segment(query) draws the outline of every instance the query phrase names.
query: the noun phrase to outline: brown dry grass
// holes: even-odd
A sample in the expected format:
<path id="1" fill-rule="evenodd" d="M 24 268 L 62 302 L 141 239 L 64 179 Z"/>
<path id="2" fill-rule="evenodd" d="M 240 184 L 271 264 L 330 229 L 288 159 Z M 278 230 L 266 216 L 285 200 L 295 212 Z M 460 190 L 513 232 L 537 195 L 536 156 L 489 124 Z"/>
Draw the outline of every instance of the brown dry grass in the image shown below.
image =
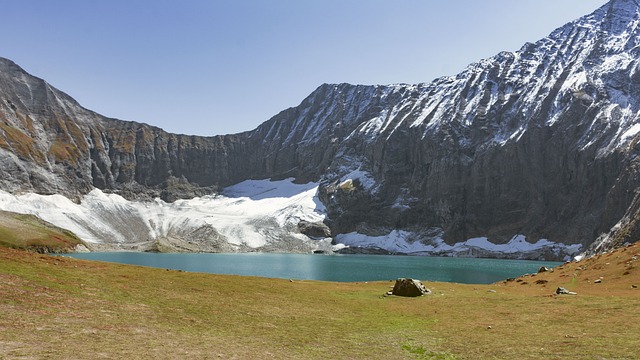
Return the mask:
<path id="1" fill-rule="evenodd" d="M 4 249 L 0 253 L 0 359 L 46 358 L 213 359 L 506 359 L 635 359 L 640 345 L 640 292 L 630 286 L 639 279 L 634 262 L 628 263 L 640 250 L 636 245 L 611 255 L 565 266 L 550 273 L 527 277 L 522 280 L 485 286 L 442 283 L 427 283 L 435 294 L 416 299 L 380 296 L 393 284 L 386 282 L 364 283 L 337 283 L 254 278 L 190 273 L 52 257 Z M 578 292 L 577 296 L 554 296 L 556 286 L 564 286 Z M 596 276 L 605 278 L 599 285 L 590 281 Z M 545 287 L 535 280 L 547 280 Z"/>
<path id="2" fill-rule="evenodd" d="M 37 146 L 36 142 L 27 134 L 26 134 L 21 130 L 10 125 L 4 122 L 0 122 L 0 146 L 15 153 L 20 157 L 24 159 L 33 159 L 38 164 L 44 164 L 44 156 L 41 150 Z"/>
<path id="3" fill-rule="evenodd" d="M 567 263 L 548 272 L 526 276 L 514 281 L 505 281 L 499 285 L 512 289 L 516 289 L 520 292 L 532 295 L 542 295 L 552 293 L 558 286 L 562 286 L 581 295 L 596 296 L 613 296 L 635 297 L 640 296 L 639 290 L 632 285 L 640 286 L 640 242 L 602 255 L 598 255 L 578 262 Z"/>

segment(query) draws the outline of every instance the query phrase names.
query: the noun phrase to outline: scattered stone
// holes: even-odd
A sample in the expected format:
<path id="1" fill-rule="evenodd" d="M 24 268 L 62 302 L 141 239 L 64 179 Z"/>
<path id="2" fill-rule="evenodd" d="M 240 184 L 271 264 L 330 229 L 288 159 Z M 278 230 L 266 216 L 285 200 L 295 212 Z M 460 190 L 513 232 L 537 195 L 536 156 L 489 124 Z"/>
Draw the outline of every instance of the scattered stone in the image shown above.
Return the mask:
<path id="1" fill-rule="evenodd" d="M 489 330 L 492 329 L 492 326 L 487 326 L 488 331 Z"/>
<path id="2" fill-rule="evenodd" d="M 548 280 L 542 279 L 538 280 L 535 283 L 539 285 L 547 284 L 548 282 Z"/>
<path id="3" fill-rule="evenodd" d="M 407 297 L 416 297 L 429 294 L 432 292 L 428 289 L 418 280 L 406 278 L 398 278 L 392 291 L 392 295 Z"/>
<path id="4" fill-rule="evenodd" d="M 320 239 L 323 238 L 331 237 L 331 233 L 330 229 L 327 225 L 322 222 L 312 222 L 301 220 L 297 225 L 299 232 L 312 238 Z"/>
<path id="5" fill-rule="evenodd" d="M 515 278 L 508 278 L 507 277 L 506 282 L 511 282 L 515 281 Z"/>
<path id="6" fill-rule="evenodd" d="M 496 290 L 491 289 L 486 292 L 490 293 L 496 293 Z"/>
<path id="7" fill-rule="evenodd" d="M 634 284 L 633 286 L 632 284 L 632 288 L 637 289 L 638 287 L 638 286 Z"/>
<path id="8" fill-rule="evenodd" d="M 550 271 L 550 268 L 546 267 L 547 266 L 542 266 L 538 271 L 538 273 L 542 273 Z"/>
<path id="9" fill-rule="evenodd" d="M 593 282 L 596 283 L 602 283 L 602 278 L 598 278 L 600 279 L 597 279 Z"/>
<path id="10" fill-rule="evenodd" d="M 569 291 L 565 288 L 562 287 L 558 287 L 556 291 L 556 294 L 561 295 L 577 295 L 577 293 Z"/>

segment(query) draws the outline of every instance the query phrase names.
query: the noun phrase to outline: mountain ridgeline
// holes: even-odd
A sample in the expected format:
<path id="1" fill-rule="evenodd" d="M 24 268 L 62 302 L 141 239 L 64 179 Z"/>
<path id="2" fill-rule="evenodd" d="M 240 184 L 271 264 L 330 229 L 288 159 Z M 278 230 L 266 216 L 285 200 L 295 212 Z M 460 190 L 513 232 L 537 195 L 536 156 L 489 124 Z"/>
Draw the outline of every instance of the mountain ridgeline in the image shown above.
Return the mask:
<path id="1" fill-rule="evenodd" d="M 485 236 L 495 243 L 506 243 L 519 233 L 532 240 L 549 239 L 559 243 L 578 244 L 597 252 L 640 238 L 640 159 L 640 4 L 634 0 L 613 0 L 593 13 L 560 28 L 536 43 L 527 43 L 517 52 L 504 52 L 468 66 L 461 74 L 418 85 L 372 86 L 324 83 L 298 106 L 283 111 L 254 130 L 238 134 L 209 137 L 175 135 L 145 124 L 110 119 L 83 108 L 67 95 L 27 73 L 8 59 L 0 59 L 0 189 L 13 193 L 61 194 L 77 200 L 94 188 L 116 192 L 131 200 L 144 200 L 159 197 L 169 201 L 203 195 L 244 180 L 295 178 L 297 182 L 319 181 L 319 198 L 326 207 L 326 222 L 334 235 L 355 233 L 378 237 L 395 230 L 411 231 L 420 242 L 439 236 L 450 244 Z M 346 190 L 341 184 L 349 179 L 353 185 Z"/>

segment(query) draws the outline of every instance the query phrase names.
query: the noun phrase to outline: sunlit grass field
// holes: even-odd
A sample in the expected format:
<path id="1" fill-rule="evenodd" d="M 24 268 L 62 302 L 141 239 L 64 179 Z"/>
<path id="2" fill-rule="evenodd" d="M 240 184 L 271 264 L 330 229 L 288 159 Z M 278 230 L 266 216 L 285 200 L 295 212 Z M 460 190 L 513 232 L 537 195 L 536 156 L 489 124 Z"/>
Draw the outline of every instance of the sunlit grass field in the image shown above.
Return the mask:
<path id="1" fill-rule="evenodd" d="M 114 359 L 407 359 L 635 359 L 640 348 L 640 290 L 631 287 L 640 281 L 634 258 L 640 249 L 635 246 L 599 258 L 565 266 L 552 272 L 492 285 L 465 285 L 446 283 L 425 283 L 434 294 L 418 298 L 383 297 L 393 282 L 337 283 L 211 275 L 78 260 L 0 248 L 0 359 Z M 552 295 L 559 284 L 579 294 L 560 296 Z M 597 285 L 593 280 L 600 277 L 604 279 Z"/>
<path id="2" fill-rule="evenodd" d="M 75 246 L 82 244 L 82 241 L 69 231 L 55 226 L 32 215 L 12 213 L 13 212 L 0 211 L 0 247 L 6 247 L 24 249 L 39 252 L 46 252 L 61 253 L 74 251 Z"/>

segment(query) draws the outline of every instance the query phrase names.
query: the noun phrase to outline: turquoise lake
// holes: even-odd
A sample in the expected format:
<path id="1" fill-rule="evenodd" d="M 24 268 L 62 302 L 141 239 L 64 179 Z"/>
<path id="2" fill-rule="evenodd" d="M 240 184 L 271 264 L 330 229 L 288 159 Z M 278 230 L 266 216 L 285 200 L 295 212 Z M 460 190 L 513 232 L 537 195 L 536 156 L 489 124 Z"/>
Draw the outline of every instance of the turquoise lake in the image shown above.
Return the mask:
<path id="1" fill-rule="evenodd" d="M 176 254 L 154 253 L 112 252 L 110 253 L 81 253 L 65 255 L 76 258 L 196 272 L 304 280 L 312 280 L 346 282 L 390 280 L 402 277 L 408 277 L 422 280 L 476 284 L 487 284 L 530 273 L 535 273 L 541 266 L 554 267 L 562 264 L 555 262 L 462 258 L 377 255 L 319 255 L 256 253 L 226 254 Z"/>

